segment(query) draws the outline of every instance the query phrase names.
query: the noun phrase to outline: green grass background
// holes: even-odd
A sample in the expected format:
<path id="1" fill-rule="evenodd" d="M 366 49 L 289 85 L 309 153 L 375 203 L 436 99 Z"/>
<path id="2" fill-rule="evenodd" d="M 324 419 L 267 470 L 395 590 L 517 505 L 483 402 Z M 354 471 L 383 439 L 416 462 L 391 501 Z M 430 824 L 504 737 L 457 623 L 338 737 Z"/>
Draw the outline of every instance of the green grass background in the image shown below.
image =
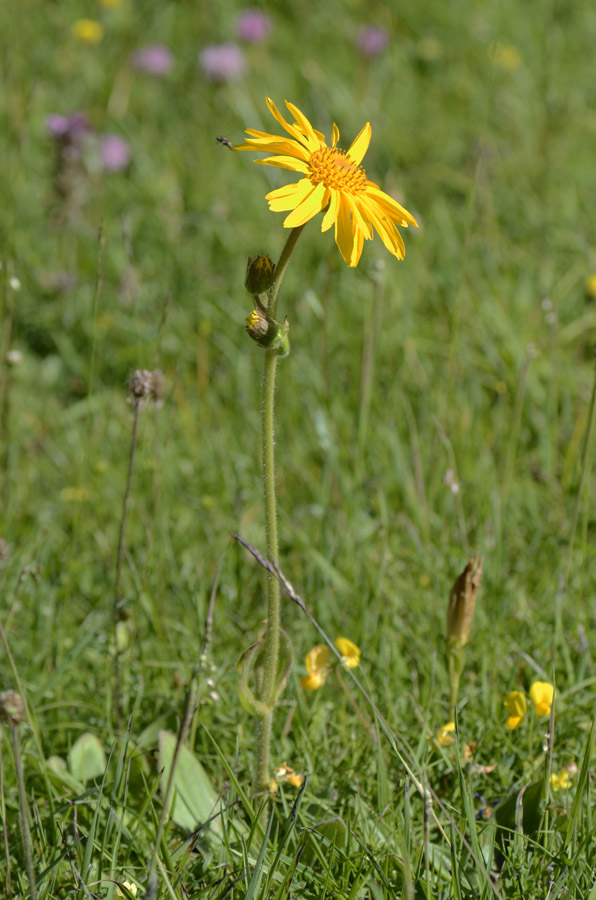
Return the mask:
<path id="1" fill-rule="evenodd" d="M 362 648 L 360 676 L 423 783 L 433 790 L 439 827 L 407 777 L 397 749 L 373 728 L 374 714 L 356 688 L 331 682 L 315 695 L 301 693 L 302 658 L 320 637 L 289 600 L 283 614 L 298 659 L 276 717 L 272 757 L 310 775 L 292 832 L 285 821 L 297 793 L 284 787 L 267 845 L 243 807 L 225 812 L 227 841 L 203 833 L 190 854 L 175 823 L 163 838 L 159 896 L 320 898 L 439 897 L 592 897 L 592 814 L 589 773 L 552 799 L 537 838 L 516 838 L 501 874 L 493 867 L 491 824 L 473 814 L 545 772 L 545 720 L 506 732 L 503 696 L 538 679 L 555 681 L 558 693 L 552 767 L 583 760 L 594 708 L 594 492 L 589 424 L 596 308 L 583 289 L 595 267 L 594 186 L 596 11 L 591 3 L 456 3 L 272 2 L 265 5 L 274 29 L 265 44 L 246 48 L 246 78 L 218 85 L 204 80 L 196 61 L 203 46 L 231 39 L 240 4 L 205 2 L 44 3 L 29 1 L 0 8 L 2 55 L 0 205 L 3 346 L 23 352 L 22 365 L 10 369 L 2 448 L 0 535 L 8 546 L 1 571 L 1 687 L 24 690 L 34 728 L 21 728 L 40 897 L 112 896 L 109 876 L 143 883 L 160 807 L 155 752 L 157 726 L 177 730 L 218 567 L 213 637 L 207 653 L 220 700 L 202 705 L 188 741 L 216 790 L 231 804 L 250 783 L 254 723 L 238 701 L 236 663 L 263 619 L 263 572 L 229 536 L 234 530 L 263 549 L 259 451 L 261 353 L 243 331 L 252 300 L 242 287 L 247 256 L 264 251 L 276 258 L 284 242 L 281 216 L 269 212 L 263 195 L 292 176 L 254 165 L 251 154 L 231 154 L 214 137 L 240 142 L 245 126 L 277 131 L 264 100 L 292 100 L 326 136 L 337 121 L 345 149 L 367 120 L 373 129 L 366 174 L 415 213 L 422 227 L 405 233 L 407 258 L 400 264 L 377 242 L 367 243 L 358 269 L 346 269 L 331 236 L 312 222 L 302 235 L 284 283 L 279 312 L 290 319 L 292 354 L 280 363 L 276 434 L 282 567 L 329 637 L 347 636 Z M 116 734 L 113 709 L 112 616 L 115 559 L 132 421 L 125 381 L 134 368 L 159 368 L 166 375 L 164 407 L 142 413 L 121 583 L 130 637 L 123 670 L 126 711 L 134 714 L 128 746 Z M 460 765 L 453 748 L 439 749 L 427 740 L 449 717 L 443 627 L 449 588 L 473 552 L 484 555 L 484 576 L 460 695 L 459 744 L 477 742 L 473 763 Z M 46 115 L 84 110 L 97 133 L 117 133 L 129 141 L 133 160 L 125 173 L 104 173 L 91 155 L 67 205 L 56 194 Z M 108 767 L 105 785 L 90 779 L 83 792 L 49 776 L 44 759 L 63 757 L 86 731 L 126 761 L 126 783 Z M 9 731 L 3 729 L 2 812 L 10 850 L 11 897 L 27 895 Z M 163 79 L 130 71 L 130 52 L 154 41 L 171 47 L 174 69 Z M 373 22 L 388 29 L 386 52 L 368 61 L 355 50 L 358 28 Z M 107 31 L 97 48 L 76 44 L 69 27 L 81 15 L 99 18 Z M 519 66 L 502 67 L 494 44 L 518 48 Z M 456 496 L 444 482 L 449 469 L 460 486 Z"/>

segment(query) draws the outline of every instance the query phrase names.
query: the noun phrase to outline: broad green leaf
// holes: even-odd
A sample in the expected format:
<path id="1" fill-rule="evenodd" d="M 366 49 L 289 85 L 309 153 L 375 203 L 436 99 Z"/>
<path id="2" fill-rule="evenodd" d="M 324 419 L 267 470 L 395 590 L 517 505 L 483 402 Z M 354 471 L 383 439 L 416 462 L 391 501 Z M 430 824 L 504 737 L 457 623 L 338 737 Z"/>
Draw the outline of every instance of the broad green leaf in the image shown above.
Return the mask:
<path id="1" fill-rule="evenodd" d="M 187 831 L 195 830 L 213 815 L 216 810 L 218 796 L 201 764 L 194 754 L 183 744 L 179 752 L 172 785 L 172 794 L 168 801 L 170 804 L 175 792 L 175 804 L 171 814 L 175 823 Z M 159 757 L 159 766 L 163 771 L 160 783 L 160 791 L 163 799 L 168 783 L 177 739 L 176 735 L 162 729 L 158 734 Z M 219 822 L 216 818 L 210 825 L 211 830 L 219 832 Z"/>
<path id="2" fill-rule="evenodd" d="M 97 736 L 91 733 L 83 733 L 72 746 L 68 755 L 68 762 L 70 773 L 82 783 L 103 776 L 106 768 L 106 756 L 102 745 Z"/>

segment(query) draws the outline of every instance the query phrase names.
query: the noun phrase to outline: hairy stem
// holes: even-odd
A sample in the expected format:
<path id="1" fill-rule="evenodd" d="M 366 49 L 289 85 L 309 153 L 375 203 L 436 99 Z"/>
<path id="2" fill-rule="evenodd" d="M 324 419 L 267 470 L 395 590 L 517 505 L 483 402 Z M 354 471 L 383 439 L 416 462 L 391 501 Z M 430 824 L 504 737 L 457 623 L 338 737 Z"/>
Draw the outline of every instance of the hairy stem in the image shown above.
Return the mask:
<path id="1" fill-rule="evenodd" d="M 36 900 L 37 896 L 35 875 L 33 863 L 33 855 L 31 835 L 29 827 L 27 805 L 23 770 L 22 766 L 17 725 L 11 726 L 13 747 L 18 788 L 20 812 L 20 817 L 26 866 L 30 892 L 30 900 Z"/>
<path id="2" fill-rule="evenodd" d="M 118 732 L 121 736 L 123 729 L 122 689 L 120 658 L 121 654 L 119 644 L 118 625 L 122 617 L 120 589 L 120 582 L 125 549 L 125 530 L 131 490 L 135 455 L 137 443 L 140 408 L 140 403 L 136 402 L 134 409 L 134 414 L 128 465 L 127 477 L 119 532 L 114 589 L 113 609 L 114 671 L 114 704 L 116 709 Z"/>
<path id="3" fill-rule="evenodd" d="M 256 732 L 256 752 L 254 786 L 256 791 L 261 791 L 267 787 L 269 780 L 269 760 L 273 710 L 276 696 L 278 676 L 280 637 L 280 592 L 278 579 L 268 572 L 266 586 L 267 608 L 267 619 L 264 643 L 264 666 L 261 699 L 269 711 L 259 716 Z M 263 487 L 267 556 L 277 567 L 278 563 L 278 546 L 274 444 L 274 410 L 275 384 L 278 354 L 275 350 L 266 350 L 262 388 L 261 427 Z M 280 286 L 293 249 L 304 226 L 292 229 L 281 254 L 275 272 L 275 280 L 269 291 L 267 312 L 271 317 L 275 317 Z"/>

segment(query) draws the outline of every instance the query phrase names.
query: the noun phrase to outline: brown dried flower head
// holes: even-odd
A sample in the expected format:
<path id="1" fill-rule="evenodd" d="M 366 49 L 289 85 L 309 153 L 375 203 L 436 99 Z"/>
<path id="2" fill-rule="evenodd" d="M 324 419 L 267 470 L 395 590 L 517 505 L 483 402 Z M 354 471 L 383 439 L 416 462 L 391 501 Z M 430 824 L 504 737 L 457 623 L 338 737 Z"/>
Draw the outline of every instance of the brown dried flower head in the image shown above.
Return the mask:
<path id="1" fill-rule="evenodd" d="M 151 402 L 157 407 L 161 406 L 163 401 L 164 383 L 163 375 L 160 370 L 135 370 L 128 380 L 128 402 L 135 406 L 142 408 L 146 402 Z"/>
<path id="2" fill-rule="evenodd" d="M 0 693 L 0 723 L 11 726 L 16 726 L 25 720 L 25 711 L 24 702 L 20 694 L 13 690 L 8 690 Z"/>
<path id="3" fill-rule="evenodd" d="M 472 557 L 451 588 L 447 614 L 447 640 L 450 645 L 462 648 L 468 643 L 475 608 L 477 592 L 481 582 L 482 572 L 482 557 L 476 558 Z"/>

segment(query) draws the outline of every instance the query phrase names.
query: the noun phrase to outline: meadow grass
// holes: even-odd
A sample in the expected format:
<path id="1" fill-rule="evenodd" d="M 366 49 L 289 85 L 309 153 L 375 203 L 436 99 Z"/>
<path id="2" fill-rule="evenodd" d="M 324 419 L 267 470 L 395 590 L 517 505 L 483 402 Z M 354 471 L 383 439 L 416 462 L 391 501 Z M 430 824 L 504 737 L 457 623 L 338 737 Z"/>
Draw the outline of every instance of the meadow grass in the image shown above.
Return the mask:
<path id="1" fill-rule="evenodd" d="M 95 3 L 2 5 L 1 183 L 0 538 L 0 690 L 16 689 L 26 701 L 26 723 L 1 726 L 0 877 L 8 899 L 30 895 L 15 760 L 22 760 L 38 898 L 115 897 L 125 881 L 152 897 L 261 898 L 593 898 L 594 537 L 594 301 L 584 287 L 596 267 L 593 204 L 593 54 L 596 12 L 592 4 L 439 3 L 269 2 L 273 29 L 265 43 L 245 47 L 247 74 L 230 82 L 210 83 L 196 65 L 200 49 L 232 38 L 238 3 Z M 271 129 L 264 96 L 294 101 L 326 136 L 337 121 L 345 148 L 367 120 L 374 128 L 366 174 L 415 213 L 422 228 L 405 232 L 407 257 L 398 264 L 377 241 L 367 244 L 357 270 L 346 269 L 332 238 L 312 222 L 303 233 L 284 282 L 278 314 L 290 318 L 292 353 L 279 364 L 276 436 L 281 570 L 309 614 L 285 594 L 282 614 L 297 660 L 275 716 L 271 761 L 308 775 L 299 789 L 282 782 L 273 800 L 251 796 L 254 721 L 239 702 L 237 662 L 264 619 L 264 570 L 233 534 L 264 550 L 259 451 L 260 351 L 244 334 L 252 300 L 243 287 L 246 258 L 283 247 L 282 217 L 269 212 L 263 194 L 291 179 L 215 142 L 218 135 L 239 144 L 245 127 Z M 484 573 L 459 693 L 456 743 L 435 739 L 450 717 L 444 622 L 450 588 L 472 554 L 484 557 Z M 125 383 L 134 369 L 158 369 L 164 373 L 163 406 L 141 410 L 118 587 L 122 729 L 117 724 L 113 664 L 116 560 L 133 420 Z M 322 635 L 351 638 L 362 650 L 361 665 L 308 694 L 301 689 L 302 660 Z M 85 111 L 94 134 L 61 182 L 46 117 Z M 531 703 L 522 728 L 506 730 L 505 696 L 538 680 L 557 685 L 552 718 L 537 718 Z M 173 69 L 163 78 L 130 69 L 130 53 L 155 42 L 173 51 Z M 98 135 L 118 134 L 130 145 L 131 164 L 120 173 L 102 170 Z M 372 22 L 388 30 L 387 50 L 368 60 L 356 51 L 357 29 Z M 82 16 L 102 20 L 106 35 L 96 47 L 77 42 L 69 29 Z M 548 791 L 549 775 L 571 772 L 571 786 Z"/>

